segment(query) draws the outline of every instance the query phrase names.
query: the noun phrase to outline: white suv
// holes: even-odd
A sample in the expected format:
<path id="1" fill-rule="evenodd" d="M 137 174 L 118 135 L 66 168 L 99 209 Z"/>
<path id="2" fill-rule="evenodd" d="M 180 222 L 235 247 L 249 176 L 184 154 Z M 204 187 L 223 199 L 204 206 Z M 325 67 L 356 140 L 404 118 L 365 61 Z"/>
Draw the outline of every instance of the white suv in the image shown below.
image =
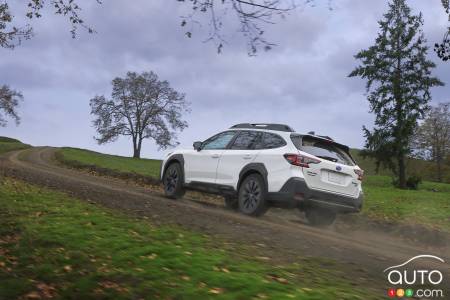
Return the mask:
<path id="1" fill-rule="evenodd" d="M 333 223 L 337 213 L 359 212 L 362 206 L 363 195 L 361 185 L 363 172 L 356 164 L 350 154 L 347 146 L 337 143 L 328 137 L 316 135 L 312 132 L 305 134 L 295 133 L 289 126 L 280 124 L 250 124 L 246 123 L 233 126 L 228 130 L 221 132 L 202 142 L 194 142 L 193 149 L 176 151 L 168 154 L 162 163 L 161 176 L 166 196 L 173 198 L 181 198 L 187 188 L 223 195 L 227 207 L 237 209 L 245 214 L 256 216 L 263 214 L 270 206 L 297 207 L 304 212 L 308 220 L 312 225 L 328 225 Z"/>

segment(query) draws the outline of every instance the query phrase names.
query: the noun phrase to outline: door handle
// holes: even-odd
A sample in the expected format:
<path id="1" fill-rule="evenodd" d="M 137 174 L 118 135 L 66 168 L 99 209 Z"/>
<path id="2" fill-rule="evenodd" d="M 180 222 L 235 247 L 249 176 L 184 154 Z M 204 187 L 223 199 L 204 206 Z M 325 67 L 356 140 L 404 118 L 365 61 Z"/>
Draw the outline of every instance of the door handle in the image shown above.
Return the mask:
<path id="1" fill-rule="evenodd" d="M 244 154 L 243 159 L 251 159 L 253 156 L 249 154 L 245 155 Z"/>
<path id="2" fill-rule="evenodd" d="M 210 156 L 213 158 L 219 158 L 219 154 L 214 154 Z"/>

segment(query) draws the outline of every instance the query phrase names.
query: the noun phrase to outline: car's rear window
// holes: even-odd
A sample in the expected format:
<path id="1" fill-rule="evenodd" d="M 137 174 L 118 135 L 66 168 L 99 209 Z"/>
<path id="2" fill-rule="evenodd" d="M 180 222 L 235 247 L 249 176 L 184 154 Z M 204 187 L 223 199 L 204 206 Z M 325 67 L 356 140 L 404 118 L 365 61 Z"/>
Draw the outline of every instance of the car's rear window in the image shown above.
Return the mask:
<path id="1" fill-rule="evenodd" d="M 343 147 L 331 142 L 325 141 L 321 139 L 316 138 L 307 136 L 291 136 L 291 139 L 297 149 L 323 159 L 351 166 L 355 165 L 353 160 L 347 150 Z"/>
<path id="2" fill-rule="evenodd" d="M 265 132 L 263 132 L 260 140 L 256 143 L 255 148 L 258 149 L 272 149 L 282 147 L 286 145 L 286 143 L 284 139 L 280 136 L 276 134 Z"/>

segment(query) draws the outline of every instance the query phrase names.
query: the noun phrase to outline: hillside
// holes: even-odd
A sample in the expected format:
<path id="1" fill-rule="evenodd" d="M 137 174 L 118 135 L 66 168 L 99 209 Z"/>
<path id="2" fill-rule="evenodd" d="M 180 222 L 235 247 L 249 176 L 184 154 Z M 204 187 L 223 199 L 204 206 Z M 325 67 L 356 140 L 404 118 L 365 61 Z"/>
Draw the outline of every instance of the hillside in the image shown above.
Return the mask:
<path id="1" fill-rule="evenodd" d="M 407 171 L 408 175 L 416 175 L 420 176 L 423 180 L 432 181 L 436 181 L 436 165 L 432 162 L 416 159 L 409 158 L 407 161 Z M 376 167 L 375 160 L 371 158 L 363 158 L 360 154 L 360 149 L 351 149 L 351 153 L 360 167 L 364 170 L 366 175 L 376 175 L 391 176 L 393 175 L 391 171 L 381 167 L 378 173 L 376 171 Z M 444 183 L 450 183 L 450 165 L 446 165 L 444 169 Z"/>
<path id="2" fill-rule="evenodd" d="M 20 141 L 19 140 L 7 137 L 1 137 L 0 135 L 0 154 L 2 154 L 10 151 L 24 149 L 31 147 L 30 145 L 25 144 Z"/>

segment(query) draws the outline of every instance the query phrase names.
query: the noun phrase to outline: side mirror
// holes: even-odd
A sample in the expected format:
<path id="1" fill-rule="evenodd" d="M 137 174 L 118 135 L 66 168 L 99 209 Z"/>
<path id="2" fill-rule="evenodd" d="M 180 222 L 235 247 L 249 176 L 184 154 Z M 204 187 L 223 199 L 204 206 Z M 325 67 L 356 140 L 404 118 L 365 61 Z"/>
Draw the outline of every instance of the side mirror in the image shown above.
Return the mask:
<path id="1" fill-rule="evenodd" d="M 198 151 L 200 151 L 202 146 L 202 142 L 198 141 L 197 141 L 193 143 L 193 148 Z"/>

